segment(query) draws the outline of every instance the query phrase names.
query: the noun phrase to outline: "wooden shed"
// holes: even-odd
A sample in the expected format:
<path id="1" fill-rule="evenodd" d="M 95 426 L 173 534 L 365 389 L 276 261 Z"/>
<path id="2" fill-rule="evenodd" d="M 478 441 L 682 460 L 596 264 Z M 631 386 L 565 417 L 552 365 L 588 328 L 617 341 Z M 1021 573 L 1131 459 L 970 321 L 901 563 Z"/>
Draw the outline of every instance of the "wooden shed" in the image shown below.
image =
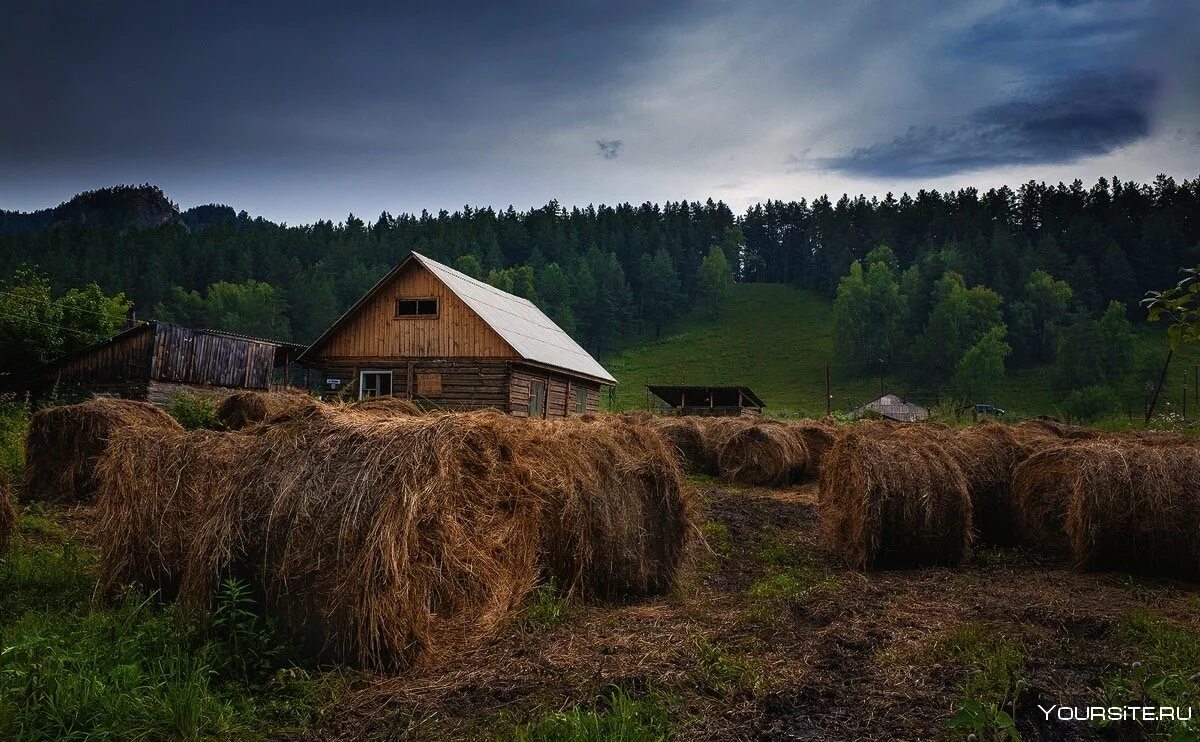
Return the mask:
<path id="1" fill-rule="evenodd" d="M 531 302 L 501 290 L 414 252 L 394 268 L 303 353 L 298 361 L 322 373 L 325 393 L 358 399 L 380 396 L 397 396 L 411 399 L 426 408 L 461 409 L 494 408 L 516 416 L 562 417 L 599 411 L 601 389 L 617 382 L 605 369 Z"/>
<path id="2" fill-rule="evenodd" d="M 666 411 L 678 415 L 727 416 L 760 415 L 765 403 L 747 386 L 699 386 L 649 385 L 647 389 L 665 405 Z"/>
<path id="3" fill-rule="evenodd" d="M 220 396 L 237 390 L 269 390 L 277 367 L 285 367 L 299 355 L 304 346 L 212 330 L 193 329 L 155 321 L 135 325 L 104 341 L 67 355 L 20 382 L 20 387 L 40 396 L 56 386 L 61 393 L 113 396 L 164 404 L 176 393 L 183 390 Z"/>

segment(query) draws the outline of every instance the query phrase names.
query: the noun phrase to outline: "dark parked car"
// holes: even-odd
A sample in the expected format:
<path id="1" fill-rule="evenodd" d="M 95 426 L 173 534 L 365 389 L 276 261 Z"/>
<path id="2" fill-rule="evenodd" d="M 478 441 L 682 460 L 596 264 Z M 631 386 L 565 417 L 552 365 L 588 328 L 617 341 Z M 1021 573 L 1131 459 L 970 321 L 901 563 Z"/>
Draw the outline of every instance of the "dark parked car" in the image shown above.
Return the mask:
<path id="1" fill-rule="evenodd" d="M 1006 414 L 1004 409 L 1003 409 L 991 404 L 980 403 L 974 405 L 974 412 L 977 414 L 983 414 L 997 416 L 1002 416 Z"/>

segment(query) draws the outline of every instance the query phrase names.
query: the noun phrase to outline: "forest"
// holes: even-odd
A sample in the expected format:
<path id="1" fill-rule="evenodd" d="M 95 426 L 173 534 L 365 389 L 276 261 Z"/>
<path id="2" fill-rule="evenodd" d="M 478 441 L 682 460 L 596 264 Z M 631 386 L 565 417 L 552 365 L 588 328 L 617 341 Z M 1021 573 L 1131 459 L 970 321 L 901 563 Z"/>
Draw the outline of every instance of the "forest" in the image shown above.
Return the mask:
<path id="1" fill-rule="evenodd" d="M 1113 384 L 1131 370 L 1123 349 L 1130 323 L 1145 318 L 1137 303 L 1146 292 L 1175 284 L 1180 267 L 1200 264 L 1200 179 L 1179 181 L 1162 176 L 1147 184 L 1110 180 L 978 189 L 869 197 L 760 202 L 739 215 L 719 201 L 565 208 L 556 202 L 527 210 L 464 207 L 454 212 L 404 214 L 289 227 L 214 204 L 180 211 L 154 186 L 122 187 L 84 194 L 54 209 L 34 214 L 0 213 L 0 320 L 11 324 L 32 306 L 48 309 L 94 283 L 100 310 L 114 317 L 128 306 L 136 315 L 302 342 L 312 340 L 412 249 L 535 302 L 591 351 L 602 356 L 635 339 L 654 338 L 688 312 L 719 314 L 731 282 L 784 282 L 834 298 L 840 366 L 852 375 L 897 374 L 959 398 L 978 397 L 1005 365 L 1054 363 L 1063 392 Z M 96 218 L 113 210 L 152 211 L 151 217 Z M 33 318 L 47 329 L 65 323 L 61 312 Z"/>

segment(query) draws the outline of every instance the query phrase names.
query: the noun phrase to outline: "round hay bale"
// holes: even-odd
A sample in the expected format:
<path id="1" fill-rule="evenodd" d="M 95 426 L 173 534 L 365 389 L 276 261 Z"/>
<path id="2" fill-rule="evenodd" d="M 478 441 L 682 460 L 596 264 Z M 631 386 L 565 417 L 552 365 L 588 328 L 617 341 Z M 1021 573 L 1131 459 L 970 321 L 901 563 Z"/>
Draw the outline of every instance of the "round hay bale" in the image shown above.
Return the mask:
<path id="1" fill-rule="evenodd" d="M 985 421 L 947 437 L 942 443 L 966 477 L 973 504 L 974 525 L 977 536 L 981 541 L 998 545 L 1012 545 L 1018 542 L 1019 536 L 1011 488 L 1015 468 L 1032 454 L 1032 447 L 1020 439 L 1010 426 L 990 421 Z"/>
<path id="2" fill-rule="evenodd" d="M 0 468 L 0 554 L 7 553 L 15 538 L 19 527 L 19 516 L 12 496 L 9 477 L 4 470 Z"/>
<path id="3" fill-rule="evenodd" d="M 178 590 L 192 542 L 199 530 L 205 502 L 238 488 L 243 455 L 252 440 L 246 435 L 208 431 L 177 431 L 131 428 L 115 432 L 97 465 L 98 517 L 97 536 L 101 558 L 98 594 L 108 600 L 118 599 L 129 584 L 173 596 Z"/>
<path id="4" fill-rule="evenodd" d="M 787 428 L 802 439 L 807 450 L 808 460 L 808 466 L 805 473 L 808 478 L 814 479 L 819 477 L 824 456 L 842 432 L 836 423 L 821 421 L 802 421 L 789 423 Z"/>
<path id="5" fill-rule="evenodd" d="M 855 429 L 841 438 L 827 452 L 820 482 L 819 511 L 821 545 L 832 557 L 854 568 L 867 569 L 959 564 L 967 555 L 972 541 L 972 504 L 965 477 L 951 456 L 937 443 L 918 436 L 883 436 Z"/>
<path id="6" fill-rule="evenodd" d="M 278 392 L 237 392 L 226 397 L 217 407 L 216 416 L 226 430 L 240 430 L 265 421 L 274 416 L 303 410 L 318 406 L 320 402 L 307 393 L 297 390 Z"/>
<path id="7" fill-rule="evenodd" d="M 722 479 L 733 483 L 763 486 L 792 484 L 801 481 L 812 466 L 804 437 L 789 426 L 779 423 L 763 422 L 746 427 L 730 436 L 719 450 L 718 467 Z"/>
<path id="8" fill-rule="evenodd" d="M 673 446 L 678 453 L 682 464 L 687 472 L 712 475 L 716 475 L 719 471 L 716 459 L 705 446 L 704 433 L 693 417 L 657 417 L 647 422 Z"/>
<path id="9" fill-rule="evenodd" d="M 1036 436 L 1049 437 L 1066 440 L 1092 440 L 1103 436 L 1102 432 L 1083 427 L 1067 424 L 1051 418 L 1043 418 L 1026 419 L 1017 423 L 1016 428 L 1024 434 Z"/>
<path id="10" fill-rule="evenodd" d="M 1023 544 L 1037 551 L 1053 555 L 1063 555 L 1070 551 L 1065 529 L 1066 515 L 1070 498 L 1070 478 L 1074 470 L 1074 445 L 1067 443 L 1038 451 L 1014 468 L 1010 489 L 1020 539 Z"/>
<path id="11" fill-rule="evenodd" d="M 403 669 L 418 663 L 432 663 L 487 640 L 514 612 L 537 580 L 540 504 L 519 481 L 499 416 L 483 413 L 398 416 L 341 413 L 276 425 L 254 437 L 242 462 L 246 474 L 239 487 L 223 489 L 207 501 L 189 553 L 180 596 L 192 611 L 210 607 L 219 577 L 233 574 L 257 586 L 267 610 L 306 652 L 322 659 L 380 668 Z"/>
<path id="12" fill-rule="evenodd" d="M 377 397 L 350 403 L 344 406 L 348 411 L 367 412 L 380 415 L 402 415 L 407 416 L 423 414 L 423 410 L 413 401 L 398 397 Z"/>
<path id="13" fill-rule="evenodd" d="M 89 502 L 94 499 L 96 490 L 94 469 L 110 438 L 119 431 L 130 429 L 144 429 L 167 433 L 181 431 L 182 427 L 168 414 L 151 404 L 123 399 L 98 398 L 79 404 L 41 409 L 33 415 L 27 437 L 23 496 L 25 501 L 38 500 L 60 503 Z"/>
<path id="14" fill-rule="evenodd" d="M 1077 565 L 1086 570 L 1123 570 L 1151 576 L 1166 576 L 1194 580 L 1200 578 L 1200 450 L 1190 446 L 1154 446 L 1132 445 L 1127 442 L 1089 442 L 1076 446 L 1072 452 L 1073 470 L 1069 480 L 1071 491 L 1065 527 Z"/>
<path id="15" fill-rule="evenodd" d="M 665 438 L 649 425 L 610 415 L 607 419 L 586 423 L 572 419 L 552 421 L 513 421 L 513 451 L 531 490 L 544 502 L 545 512 L 541 523 L 544 566 L 564 593 L 581 597 L 619 600 L 668 592 L 677 582 L 689 539 L 697 532 L 695 496 L 683 481 L 677 455 Z"/>

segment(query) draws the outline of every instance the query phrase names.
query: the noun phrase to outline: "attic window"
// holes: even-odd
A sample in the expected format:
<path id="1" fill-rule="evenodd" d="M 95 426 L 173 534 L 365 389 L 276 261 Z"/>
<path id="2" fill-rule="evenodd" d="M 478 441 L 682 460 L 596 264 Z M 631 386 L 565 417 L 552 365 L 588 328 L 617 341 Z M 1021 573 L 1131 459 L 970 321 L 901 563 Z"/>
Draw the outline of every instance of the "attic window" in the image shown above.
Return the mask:
<path id="1" fill-rule="evenodd" d="M 423 298 L 421 299 L 397 299 L 396 304 L 395 317 L 435 317 L 438 313 L 438 302 L 436 298 Z"/>

